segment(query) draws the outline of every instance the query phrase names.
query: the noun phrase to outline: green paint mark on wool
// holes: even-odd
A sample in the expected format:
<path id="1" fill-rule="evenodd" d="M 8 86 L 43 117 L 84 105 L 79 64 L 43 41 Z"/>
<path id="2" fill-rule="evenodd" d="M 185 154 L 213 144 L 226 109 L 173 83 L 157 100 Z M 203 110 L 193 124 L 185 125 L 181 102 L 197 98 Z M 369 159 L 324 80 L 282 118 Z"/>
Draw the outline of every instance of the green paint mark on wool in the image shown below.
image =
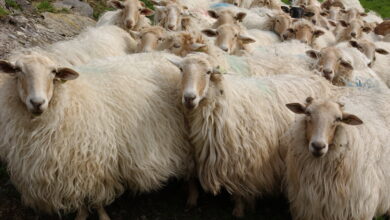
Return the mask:
<path id="1" fill-rule="evenodd" d="M 230 55 L 229 55 L 225 57 L 230 67 L 233 71 L 234 72 L 238 73 L 241 75 L 249 76 L 250 74 L 250 69 L 248 64 L 246 60 L 245 60 L 241 57 Z"/>

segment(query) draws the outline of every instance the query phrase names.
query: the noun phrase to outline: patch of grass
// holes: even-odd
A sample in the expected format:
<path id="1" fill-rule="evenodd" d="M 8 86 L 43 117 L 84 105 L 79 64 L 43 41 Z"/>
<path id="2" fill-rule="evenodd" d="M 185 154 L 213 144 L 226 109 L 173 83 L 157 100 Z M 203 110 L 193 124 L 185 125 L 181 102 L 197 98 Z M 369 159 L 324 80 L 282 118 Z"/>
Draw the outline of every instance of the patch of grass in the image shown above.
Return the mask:
<path id="1" fill-rule="evenodd" d="M 36 7 L 39 12 L 52 12 L 52 13 L 56 12 L 55 8 L 53 6 L 50 1 L 46 0 L 44 0 L 39 3 L 38 3 Z"/>
<path id="2" fill-rule="evenodd" d="M 5 2 L 6 6 L 16 9 L 21 10 L 21 9 L 20 5 L 13 0 L 5 0 Z"/>
<path id="3" fill-rule="evenodd" d="M 145 3 L 146 7 L 150 8 L 150 9 L 154 10 L 154 6 L 152 2 L 149 0 L 140 0 Z"/>
<path id="4" fill-rule="evenodd" d="M 8 11 L 5 9 L 1 7 L 0 8 L 0 17 L 8 15 Z"/>
<path id="5" fill-rule="evenodd" d="M 363 7 L 367 10 L 372 10 L 378 13 L 383 17 L 381 18 L 390 18 L 390 1 L 388 0 L 360 0 L 361 3 Z"/>

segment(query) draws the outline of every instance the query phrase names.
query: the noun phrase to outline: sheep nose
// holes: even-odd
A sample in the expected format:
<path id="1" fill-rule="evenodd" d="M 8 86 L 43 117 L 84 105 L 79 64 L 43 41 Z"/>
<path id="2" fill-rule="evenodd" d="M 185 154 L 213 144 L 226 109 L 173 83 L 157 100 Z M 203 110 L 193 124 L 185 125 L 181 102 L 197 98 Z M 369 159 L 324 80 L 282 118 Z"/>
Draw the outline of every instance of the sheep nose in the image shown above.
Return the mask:
<path id="1" fill-rule="evenodd" d="M 127 28 L 131 29 L 133 26 L 133 22 L 131 21 L 127 21 L 126 24 Z"/>
<path id="2" fill-rule="evenodd" d="M 174 30 L 175 26 L 176 25 L 168 25 L 168 29 L 170 30 Z"/>
<path id="3" fill-rule="evenodd" d="M 324 69 L 323 72 L 325 78 L 329 80 L 330 80 L 333 73 L 333 71 L 329 69 Z"/>
<path id="4" fill-rule="evenodd" d="M 226 52 L 228 52 L 229 48 L 228 50 L 228 47 L 224 46 L 221 46 L 221 49 Z"/>
<path id="5" fill-rule="evenodd" d="M 320 151 L 326 147 L 327 146 L 323 143 L 318 142 L 314 142 L 312 143 L 311 144 L 312 148 L 317 151 Z"/>
<path id="6" fill-rule="evenodd" d="M 196 97 L 196 95 L 194 94 L 188 94 L 184 96 L 184 99 L 186 103 L 189 103 L 193 101 Z"/>
<path id="7" fill-rule="evenodd" d="M 316 20 L 312 20 L 312 22 L 315 26 L 316 24 Z"/>
<path id="8" fill-rule="evenodd" d="M 356 37 L 356 33 L 354 32 L 352 32 L 351 35 L 352 37 Z"/>
<path id="9" fill-rule="evenodd" d="M 45 100 L 42 98 L 31 98 L 30 101 L 31 105 L 35 108 L 33 109 L 39 110 L 41 106 L 45 103 Z"/>

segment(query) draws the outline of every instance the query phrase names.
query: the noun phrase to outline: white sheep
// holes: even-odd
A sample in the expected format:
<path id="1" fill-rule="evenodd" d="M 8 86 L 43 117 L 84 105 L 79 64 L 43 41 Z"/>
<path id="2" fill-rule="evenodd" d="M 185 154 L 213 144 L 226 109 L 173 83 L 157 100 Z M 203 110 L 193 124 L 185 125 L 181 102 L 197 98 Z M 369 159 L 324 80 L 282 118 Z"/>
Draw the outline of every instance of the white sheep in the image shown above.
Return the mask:
<path id="1" fill-rule="evenodd" d="M 96 25 L 98 26 L 109 25 L 116 25 L 126 30 L 133 30 L 138 31 L 145 27 L 149 27 L 151 22 L 146 16 L 150 16 L 154 14 L 153 10 L 146 8 L 145 4 L 138 0 L 127 0 L 123 2 L 116 0 L 111 0 L 111 4 L 118 9 L 114 11 L 108 11 L 103 14 L 99 19 Z"/>
<path id="2" fill-rule="evenodd" d="M 388 127 L 390 120 L 388 109 L 390 101 L 388 93 L 379 93 L 348 88 L 335 91 L 339 93 L 332 99 L 323 98 L 319 99 L 308 98 L 306 104 L 291 103 L 286 106 L 295 113 L 300 114 L 282 141 L 288 149 L 286 160 L 287 173 L 286 180 L 290 208 L 293 219 L 306 220 L 371 220 L 377 216 L 390 213 L 390 199 L 389 195 L 390 189 L 390 135 Z"/>
<path id="3" fill-rule="evenodd" d="M 290 75 L 283 75 L 258 78 L 227 74 L 222 75 L 216 67 L 210 64 L 208 57 L 198 54 L 194 54 L 182 59 L 170 59 L 183 73 L 180 95 L 182 102 L 185 107 L 185 115 L 189 123 L 190 139 L 195 151 L 195 158 L 198 177 L 203 188 L 207 191 L 217 194 L 224 188 L 238 199 L 233 214 L 238 217 L 243 215 L 243 204 L 239 201 L 246 200 L 268 193 L 280 192 L 280 182 L 284 172 L 284 166 L 283 159 L 279 150 L 279 138 L 293 120 L 293 114 L 283 110 L 284 104 L 292 100 L 298 100 L 310 94 L 327 94 L 328 89 L 331 85 L 316 75 L 298 77 Z"/>
<path id="4" fill-rule="evenodd" d="M 160 53 L 145 53 L 137 55 L 132 55 L 102 60 L 72 69 L 58 66 L 48 58 L 35 54 L 23 56 L 14 63 L 0 60 L 0 72 L 8 73 L 11 77 L 6 77 L 0 87 L 0 101 L 2 108 L 0 112 L 0 127 L 2 131 L 0 138 L 0 158 L 5 158 L 12 182 L 20 193 L 23 203 L 35 209 L 50 213 L 54 213 L 78 211 L 77 220 L 86 220 L 89 208 L 97 208 L 101 220 L 109 219 L 103 207 L 109 204 L 127 189 L 136 192 L 147 192 L 158 189 L 171 177 L 183 177 L 191 173 L 187 168 L 191 163 L 190 150 L 179 102 L 180 99 L 176 89 L 181 77 L 179 71 L 164 58 L 172 55 Z"/>
<path id="5" fill-rule="evenodd" d="M 111 56 L 121 56 L 135 52 L 138 43 L 126 32 L 117 26 L 111 25 L 96 27 L 90 27 L 71 40 L 57 42 L 48 46 L 42 47 L 35 47 L 21 50 L 13 53 L 9 56 L 9 60 L 14 62 L 21 56 L 31 53 L 38 53 L 49 58 L 57 64 L 68 67 L 74 65 L 78 65 L 83 64 L 95 59 L 99 59 Z"/>

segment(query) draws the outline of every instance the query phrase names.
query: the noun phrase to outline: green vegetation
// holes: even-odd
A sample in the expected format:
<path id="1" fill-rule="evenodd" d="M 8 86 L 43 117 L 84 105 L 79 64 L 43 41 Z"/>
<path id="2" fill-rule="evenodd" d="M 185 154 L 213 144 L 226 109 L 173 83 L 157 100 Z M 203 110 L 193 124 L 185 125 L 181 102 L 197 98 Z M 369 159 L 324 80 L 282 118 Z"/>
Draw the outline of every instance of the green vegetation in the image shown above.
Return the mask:
<path id="1" fill-rule="evenodd" d="M 364 8 L 368 11 L 372 10 L 378 13 L 383 17 L 381 18 L 390 18 L 390 1 L 388 0 L 360 0 L 361 3 Z"/>
<path id="2" fill-rule="evenodd" d="M 7 10 L 2 8 L 1 6 L 0 9 L 0 17 L 8 15 L 8 11 Z"/>
<path id="3" fill-rule="evenodd" d="M 5 0 L 5 3 L 7 7 L 9 7 L 20 10 L 21 9 L 20 5 L 13 0 Z"/>
<path id="4" fill-rule="evenodd" d="M 46 0 L 42 1 L 36 5 L 37 10 L 40 12 L 52 12 L 52 13 L 56 12 L 55 8 L 53 6 L 50 1 Z"/>
<path id="5" fill-rule="evenodd" d="M 144 2 L 147 7 L 151 9 L 154 9 L 153 3 L 149 0 L 142 0 L 140 1 Z"/>

